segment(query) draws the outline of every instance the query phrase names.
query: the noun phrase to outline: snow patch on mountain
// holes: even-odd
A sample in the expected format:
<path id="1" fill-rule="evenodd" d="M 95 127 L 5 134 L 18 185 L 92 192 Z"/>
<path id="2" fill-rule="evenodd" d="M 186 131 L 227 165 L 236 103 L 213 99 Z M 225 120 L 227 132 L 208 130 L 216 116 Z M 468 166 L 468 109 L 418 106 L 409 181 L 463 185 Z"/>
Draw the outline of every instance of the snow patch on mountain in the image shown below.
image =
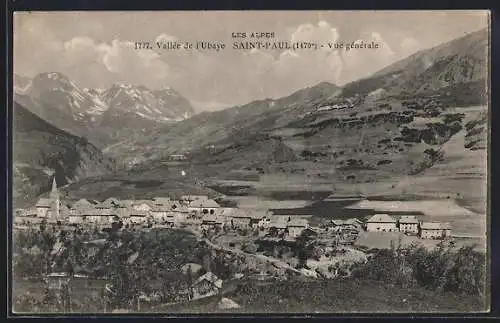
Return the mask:
<path id="1" fill-rule="evenodd" d="M 62 74 L 57 72 L 41 73 L 32 79 L 18 75 L 15 84 L 15 93 L 29 96 L 36 106 L 44 106 L 44 109 L 50 107 L 53 113 L 60 113 L 68 115 L 73 120 L 89 125 L 99 125 L 102 119 L 114 120 L 118 122 L 117 118 L 130 113 L 138 117 L 156 122 L 165 122 L 180 121 L 190 117 L 194 114 L 194 110 L 189 101 L 173 89 L 169 87 L 158 90 L 151 90 L 143 86 L 120 82 L 113 85 L 109 89 L 81 88 L 71 80 Z M 42 105 L 36 104 L 37 101 Z"/>

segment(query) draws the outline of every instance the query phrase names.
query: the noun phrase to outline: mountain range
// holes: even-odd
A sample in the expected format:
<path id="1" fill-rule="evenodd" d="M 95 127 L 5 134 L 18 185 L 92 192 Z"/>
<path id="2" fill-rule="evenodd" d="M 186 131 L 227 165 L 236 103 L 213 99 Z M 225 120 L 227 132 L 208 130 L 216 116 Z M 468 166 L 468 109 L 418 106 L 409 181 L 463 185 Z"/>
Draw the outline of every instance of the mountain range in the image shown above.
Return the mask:
<path id="1" fill-rule="evenodd" d="M 463 187 L 449 188 L 466 174 L 472 185 L 484 185 L 486 168 L 477 167 L 478 163 L 486 158 L 487 128 L 487 96 L 488 32 L 482 30 L 430 49 L 421 51 L 389 66 L 371 76 L 340 87 L 326 82 L 300 90 L 284 98 L 260 100 L 219 111 L 194 114 L 188 102 L 173 90 L 151 91 L 141 86 L 117 84 L 106 90 L 81 90 L 65 77 L 57 73 L 45 73 L 28 82 L 17 82 L 16 101 L 40 117 L 69 132 L 85 136 L 92 142 L 98 142 L 104 153 L 120 161 L 121 175 L 129 179 L 164 181 L 197 181 L 201 178 L 214 189 L 231 193 L 231 189 L 220 183 L 234 178 L 235 173 L 253 172 L 259 174 L 261 180 L 253 186 L 280 189 L 295 187 L 332 187 L 332 182 L 337 186 L 355 187 L 359 190 L 376 183 L 378 192 L 383 181 L 389 183 L 386 191 L 390 193 L 413 192 L 408 178 L 432 176 L 434 187 L 441 187 L 444 194 L 460 193 L 471 201 L 482 196 L 479 189 L 468 193 Z M 172 154 L 184 154 L 188 160 L 174 167 L 169 160 Z M 179 167 L 188 170 L 188 176 L 179 178 Z M 458 163 L 460 167 L 448 169 L 442 165 Z"/>
<path id="2" fill-rule="evenodd" d="M 129 138 L 135 135 L 142 135 L 152 129 L 170 124 L 188 118 L 193 114 L 194 110 L 189 101 L 173 89 L 150 90 L 143 86 L 124 83 L 115 84 L 106 90 L 81 88 L 68 78 L 60 73 L 51 72 L 39 74 L 32 79 L 15 75 L 14 80 L 14 100 L 41 118 L 66 131 L 78 136 L 85 136 L 93 143 L 102 148 L 115 143 L 123 138 Z"/>

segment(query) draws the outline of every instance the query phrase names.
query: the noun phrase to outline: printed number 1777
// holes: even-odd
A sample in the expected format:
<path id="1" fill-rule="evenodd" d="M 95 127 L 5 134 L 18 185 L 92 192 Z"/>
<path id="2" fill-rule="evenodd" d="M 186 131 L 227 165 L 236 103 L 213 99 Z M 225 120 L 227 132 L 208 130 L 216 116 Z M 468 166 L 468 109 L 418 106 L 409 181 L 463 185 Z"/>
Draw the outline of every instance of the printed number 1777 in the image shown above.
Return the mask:
<path id="1" fill-rule="evenodd" d="M 136 50 L 141 49 L 152 49 L 152 45 L 148 42 L 135 42 L 135 48 Z"/>

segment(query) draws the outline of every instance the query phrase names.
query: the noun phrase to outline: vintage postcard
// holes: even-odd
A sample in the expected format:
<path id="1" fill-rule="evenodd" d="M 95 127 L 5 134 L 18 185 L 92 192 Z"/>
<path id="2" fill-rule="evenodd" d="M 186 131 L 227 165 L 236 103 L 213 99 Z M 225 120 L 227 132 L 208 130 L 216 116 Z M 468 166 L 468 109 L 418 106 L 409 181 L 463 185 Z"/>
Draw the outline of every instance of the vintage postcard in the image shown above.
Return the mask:
<path id="1" fill-rule="evenodd" d="M 488 227 L 489 72 L 489 11 L 259 11 L 15 12 L 13 19 L 13 115 L 12 306 L 14 314 L 128 313 L 176 314 L 181 313 L 417 313 L 488 312 L 490 304 Z"/>

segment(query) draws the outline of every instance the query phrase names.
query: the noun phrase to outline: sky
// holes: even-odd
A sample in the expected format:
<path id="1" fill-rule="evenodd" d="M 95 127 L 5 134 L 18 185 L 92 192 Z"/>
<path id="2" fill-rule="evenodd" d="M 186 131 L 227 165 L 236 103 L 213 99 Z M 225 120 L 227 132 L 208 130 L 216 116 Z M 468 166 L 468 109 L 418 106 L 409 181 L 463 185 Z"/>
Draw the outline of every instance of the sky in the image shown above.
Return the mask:
<path id="1" fill-rule="evenodd" d="M 224 12 L 220 11 L 163 12 L 109 12 L 18 12 L 14 14 L 13 64 L 14 73 L 29 77 L 45 72 L 60 72 L 82 87 L 104 89 L 119 81 L 143 86 L 153 89 L 173 88 L 189 99 L 200 110 L 214 110 L 224 106 L 237 105 L 260 99 L 282 97 L 295 91 L 324 81 L 339 85 L 365 77 L 420 50 L 432 47 L 488 26 L 487 11 L 257 11 Z M 232 42 L 256 40 L 231 38 L 234 32 L 275 32 L 276 38 L 265 41 L 305 41 L 323 44 L 330 42 L 376 42 L 380 46 L 376 49 L 356 49 L 352 50 L 323 48 L 315 51 L 266 50 L 232 50 Z M 224 42 L 227 48 L 221 51 L 174 50 L 136 50 L 133 43 L 137 41 L 165 41 L 192 42 L 203 41 Z"/>

